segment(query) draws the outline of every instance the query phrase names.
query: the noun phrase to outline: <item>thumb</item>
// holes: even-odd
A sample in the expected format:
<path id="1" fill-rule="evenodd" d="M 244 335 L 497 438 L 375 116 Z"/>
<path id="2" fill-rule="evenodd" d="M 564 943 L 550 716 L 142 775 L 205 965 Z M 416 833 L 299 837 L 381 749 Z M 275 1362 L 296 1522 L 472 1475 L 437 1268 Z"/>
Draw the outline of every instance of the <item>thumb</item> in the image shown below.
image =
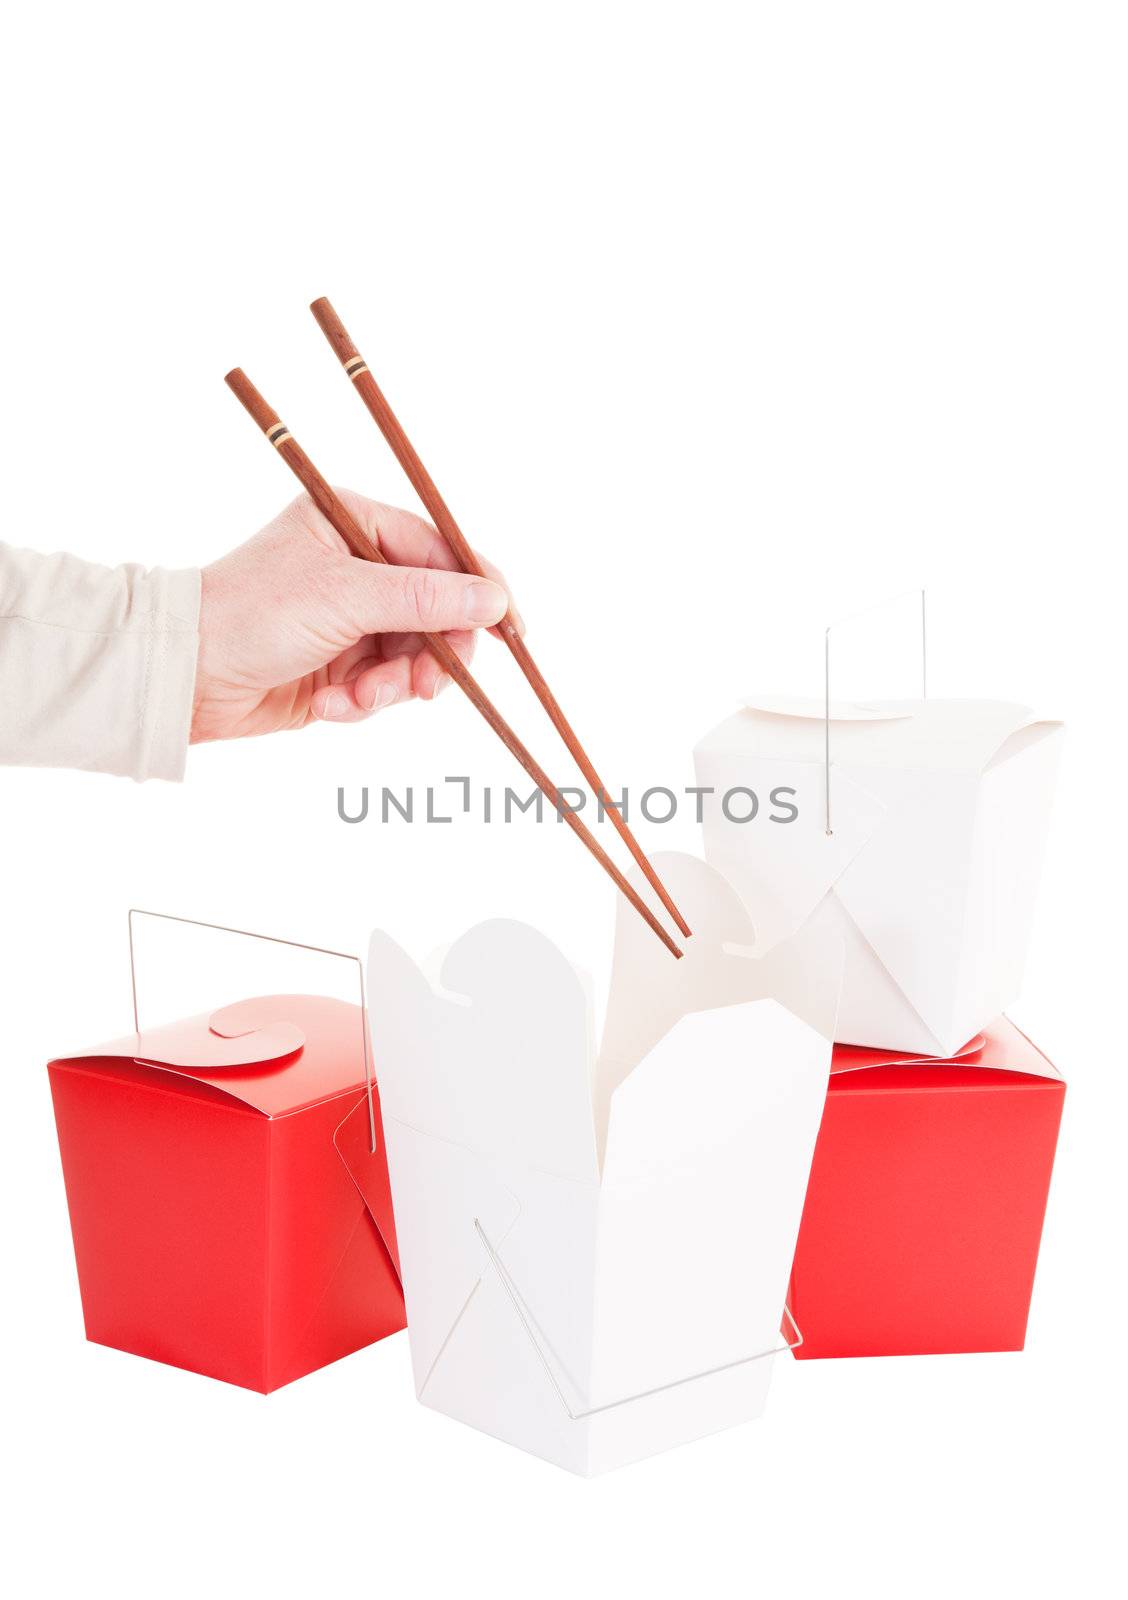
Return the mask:
<path id="1" fill-rule="evenodd" d="M 352 590 L 350 608 L 359 633 L 435 633 L 494 625 L 505 615 L 509 602 L 505 588 L 489 580 L 436 568 L 381 565 L 355 560 L 349 563 Z"/>

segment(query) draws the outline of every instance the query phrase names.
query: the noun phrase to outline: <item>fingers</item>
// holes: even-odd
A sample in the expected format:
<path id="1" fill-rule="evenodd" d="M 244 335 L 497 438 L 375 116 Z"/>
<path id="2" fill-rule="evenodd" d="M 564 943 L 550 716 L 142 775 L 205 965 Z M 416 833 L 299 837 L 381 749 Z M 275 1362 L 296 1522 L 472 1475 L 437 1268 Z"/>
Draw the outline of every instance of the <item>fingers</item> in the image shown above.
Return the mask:
<path id="1" fill-rule="evenodd" d="M 409 511 L 375 502 L 350 490 L 340 489 L 337 493 L 366 533 L 380 548 L 390 562 L 402 566 L 428 567 L 452 571 L 461 570 L 450 547 L 431 522 Z M 509 592 L 509 587 L 501 570 L 476 549 L 474 554 L 485 576 Z M 525 632 L 525 625 L 510 596 L 510 608 L 522 637 Z"/>
<path id="2" fill-rule="evenodd" d="M 361 720 L 402 700 L 411 699 L 412 663 L 405 658 L 391 659 L 385 656 L 382 639 L 369 635 L 340 654 L 326 669 L 328 681 L 315 689 L 310 698 L 310 712 L 319 720 L 349 722 Z"/>
<path id="3" fill-rule="evenodd" d="M 464 631 L 497 623 L 505 613 L 509 602 L 505 589 L 497 583 L 445 569 L 416 566 L 387 566 L 351 559 L 341 564 L 337 577 L 340 604 L 346 607 L 356 634 Z"/>
<path id="4" fill-rule="evenodd" d="M 311 712 L 320 720 L 339 722 L 355 722 L 364 720 L 374 714 L 415 698 L 431 700 L 449 686 L 451 679 L 428 652 L 421 652 L 417 657 L 401 656 L 392 661 L 374 660 L 364 666 L 355 679 L 318 688 L 311 697 Z"/>
<path id="5" fill-rule="evenodd" d="M 400 656 L 390 660 L 374 659 L 364 664 L 351 684 L 357 704 L 368 713 L 386 710 L 413 698 L 412 672 L 413 664 L 409 657 Z"/>
<path id="6" fill-rule="evenodd" d="M 431 701 L 451 683 L 450 677 L 423 643 L 421 635 L 404 636 L 396 653 L 390 656 L 380 653 L 381 644 L 386 651 L 389 635 L 381 641 L 369 638 L 345 653 L 330 667 L 330 681 L 314 691 L 309 708 L 316 719 L 337 722 L 354 722 L 415 698 Z M 458 631 L 445 636 L 463 664 L 468 665 L 473 654 L 474 634 Z"/>
<path id="7" fill-rule="evenodd" d="M 412 681 L 416 695 L 421 699 L 432 699 L 451 683 L 445 667 L 440 664 L 429 650 L 423 649 L 413 658 Z M 448 642 L 464 665 L 469 666 L 473 653 L 474 635 L 466 632 L 453 632 L 446 636 Z"/>
<path id="8" fill-rule="evenodd" d="M 354 662 L 347 675 L 338 679 L 335 669 L 331 675 L 336 680 L 316 689 L 311 698 L 310 709 L 316 719 L 335 722 L 355 722 L 364 720 L 376 713 L 413 698 L 413 661 L 404 655 L 390 661 L 372 652 Z"/>
<path id="9" fill-rule="evenodd" d="M 426 647 L 423 637 L 418 634 L 403 635 L 384 635 L 381 640 L 383 657 L 387 661 L 403 662 L 410 686 L 408 696 L 428 700 L 432 699 L 448 685 L 446 669 Z M 465 666 L 469 667 L 473 657 L 476 636 L 469 632 L 453 632 L 444 636 Z"/>
<path id="10" fill-rule="evenodd" d="M 358 680 L 319 687 L 314 691 L 310 703 L 310 709 L 314 717 L 320 720 L 342 723 L 363 721 L 371 714 L 371 709 L 361 705 L 357 699 L 356 690 Z"/>

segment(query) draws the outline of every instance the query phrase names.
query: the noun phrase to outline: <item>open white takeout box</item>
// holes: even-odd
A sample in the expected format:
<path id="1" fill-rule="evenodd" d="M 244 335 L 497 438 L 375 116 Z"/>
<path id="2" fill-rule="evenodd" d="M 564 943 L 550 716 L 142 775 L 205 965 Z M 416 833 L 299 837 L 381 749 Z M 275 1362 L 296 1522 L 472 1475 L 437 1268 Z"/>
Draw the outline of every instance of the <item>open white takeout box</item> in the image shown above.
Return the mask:
<path id="1" fill-rule="evenodd" d="M 680 962 L 671 957 L 627 903 L 620 903 L 602 1046 L 596 1054 L 592 1010 L 584 980 L 552 943 L 528 925 L 496 920 L 474 927 L 447 950 L 436 986 L 383 932 L 373 934 L 369 961 L 371 1017 L 417 1393 L 423 1403 L 580 1474 L 590 1475 L 759 1415 L 765 1400 L 801 1211 L 826 1091 L 841 969 L 841 942 L 815 932 L 755 959 L 750 917 L 729 885 L 703 862 L 670 853 L 654 863 L 695 932 Z"/>
<path id="2" fill-rule="evenodd" d="M 946 1058 L 1003 1012 L 1019 992 L 1063 730 L 1060 723 L 1038 721 L 1022 706 L 987 701 L 927 700 L 855 704 L 825 703 L 760 697 L 708 734 L 694 751 L 698 784 L 711 790 L 702 803 L 706 855 L 754 909 L 760 952 L 806 928 L 834 928 L 845 939 L 846 963 L 837 1038 L 846 1043 Z M 749 821 L 731 821 L 753 810 L 747 794 L 724 801 L 737 788 L 754 792 L 759 808 Z"/>

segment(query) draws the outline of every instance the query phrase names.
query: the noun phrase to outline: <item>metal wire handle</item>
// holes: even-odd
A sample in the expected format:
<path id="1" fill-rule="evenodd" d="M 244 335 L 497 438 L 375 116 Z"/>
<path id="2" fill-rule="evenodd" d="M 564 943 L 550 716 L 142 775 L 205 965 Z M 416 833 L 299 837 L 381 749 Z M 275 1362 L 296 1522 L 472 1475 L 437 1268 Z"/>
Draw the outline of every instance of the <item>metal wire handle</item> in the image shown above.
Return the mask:
<path id="1" fill-rule="evenodd" d="M 698 1381 L 798 1347 L 803 1343 L 803 1337 L 788 1307 L 785 1303 L 784 1312 L 796 1336 L 795 1340 L 673 1381 L 605 1404 L 577 1411 L 572 1407 L 524 1310 L 518 1291 L 483 1229 L 479 1219 L 475 1217 L 473 1225 L 494 1267 L 517 1316 L 562 1406 L 570 1420 L 576 1422 Z"/>
<path id="2" fill-rule="evenodd" d="M 377 1152 L 377 1138 L 372 1071 L 368 1039 L 366 995 L 363 963 L 358 956 L 247 930 L 140 908 L 130 908 L 128 912 L 128 931 L 132 1004 L 135 1034 L 140 1034 L 134 931 L 134 917 L 142 916 L 225 933 L 328 956 L 354 963 L 357 969 L 359 990 L 363 1057 L 371 1153 Z"/>
<path id="3" fill-rule="evenodd" d="M 828 837 L 833 833 L 831 821 L 831 747 L 830 743 L 831 665 L 831 652 L 830 645 L 832 628 L 878 609 L 883 609 L 903 596 L 898 596 L 891 600 L 841 619 L 837 623 L 826 626 L 824 638 L 824 769 L 825 791 L 825 832 Z M 927 651 L 926 592 L 923 588 L 919 591 L 920 601 L 921 644 L 921 699 L 927 699 Z"/>

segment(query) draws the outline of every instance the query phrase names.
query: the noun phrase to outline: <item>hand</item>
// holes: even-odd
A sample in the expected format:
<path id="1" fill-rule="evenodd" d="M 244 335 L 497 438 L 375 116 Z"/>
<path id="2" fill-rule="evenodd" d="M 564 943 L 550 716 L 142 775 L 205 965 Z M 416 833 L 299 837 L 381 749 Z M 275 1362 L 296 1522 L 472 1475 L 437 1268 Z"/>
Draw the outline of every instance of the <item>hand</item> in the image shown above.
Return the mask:
<path id="1" fill-rule="evenodd" d="M 443 632 L 464 663 L 471 659 L 476 628 L 500 622 L 510 601 L 499 574 L 489 566 L 490 581 L 457 572 L 449 547 L 429 523 L 414 515 L 340 490 L 342 501 L 392 564 L 387 566 L 355 558 L 308 496 L 300 497 L 251 540 L 202 571 L 197 673 L 190 738 L 193 743 L 302 727 L 318 719 L 350 723 L 413 697 L 432 699 L 449 680 L 424 644 L 423 634 Z"/>

